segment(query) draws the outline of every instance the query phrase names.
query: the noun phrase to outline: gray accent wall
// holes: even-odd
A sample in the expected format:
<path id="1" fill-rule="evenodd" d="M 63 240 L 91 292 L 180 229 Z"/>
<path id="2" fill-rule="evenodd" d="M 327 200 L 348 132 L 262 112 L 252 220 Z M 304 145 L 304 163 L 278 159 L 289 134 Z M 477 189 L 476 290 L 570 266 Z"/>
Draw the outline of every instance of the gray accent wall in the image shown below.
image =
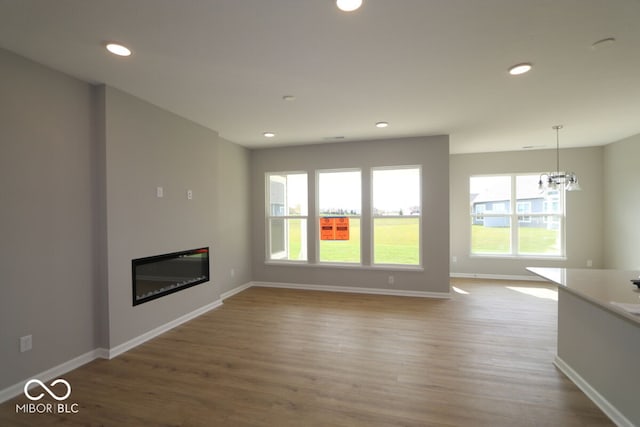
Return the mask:
<path id="1" fill-rule="evenodd" d="M 233 290 L 239 286 L 249 283 L 252 279 L 252 266 L 250 258 L 252 244 L 251 240 L 250 219 L 250 151 L 238 145 L 219 138 L 218 151 L 215 166 L 216 171 L 214 188 L 216 196 L 215 211 L 216 224 L 214 228 L 213 267 L 215 274 L 215 280 L 221 294 Z"/>
<path id="2" fill-rule="evenodd" d="M 605 176 L 604 199 L 605 235 L 605 264 L 607 268 L 627 270 L 640 270 L 640 139 L 640 135 L 636 135 L 604 147 L 604 166 Z"/>
<path id="3" fill-rule="evenodd" d="M 251 156 L 252 256 L 254 281 L 293 284 L 336 286 L 449 293 L 448 255 L 449 251 L 449 152 L 448 135 L 388 140 L 362 141 L 253 150 Z M 358 168 L 362 170 L 362 195 L 363 207 L 361 227 L 363 267 L 338 267 L 315 264 L 317 224 L 313 216 L 309 219 L 307 241 L 311 243 L 308 250 L 309 264 L 301 265 L 287 265 L 266 263 L 265 196 L 265 173 L 270 172 L 307 171 L 311 215 L 315 211 L 315 174 L 318 169 Z M 370 168 L 396 165 L 420 165 L 422 169 L 422 203 L 423 215 L 421 240 L 424 271 L 407 271 L 400 268 L 370 268 L 370 234 L 365 231 L 370 229 Z M 388 277 L 392 274 L 396 282 L 392 285 L 388 285 Z"/>
<path id="4" fill-rule="evenodd" d="M 451 263 L 451 273 L 464 275 L 527 276 L 526 266 L 586 268 L 588 259 L 592 261 L 593 268 L 604 268 L 605 263 L 604 259 L 603 164 L 603 147 L 562 149 L 560 156 L 560 169 L 574 172 L 578 175 L 583 191 L 567 193 L 566 202 L 567 219 L 566 224 L 566 250 L 567 258 L 563 260 L 554 260 L 481 256 L 471 256 L 469 179 L 471 175 L 529 173 L 536 173 L 555 169 L 556 161 L 556 150 L 542 150 L 450 155 L 451 215 L 451 258 L 456 257 L 457 261 Z"/>
<path id="5" fill-rule="evenodd" d="M 249 154 L 247 150 L 223 140 L 215 132 L 111 87 L 104 87 L 106 186 L 106 238 L 109 328 L 109 347 L 113 348 L 218 299 L 224 290 L 249 281 L 250 273 L 248 258 L 248 197 L 248 164 Z M 132 306 L 131 259 L 209 246 L 212 281 L 136 306 Z M 157 187 L 163 187 L 164 197 L 157 197 Z M 187 198 L 187 190 L 193 191 L 193 200 Z M 229 230 L 232 220 L 235 227 Z"/>
<path id="6" fill-rule="evenodd" d="M 218 137 L 217 133 L 111 87 L 93 86 L 0 49 L 0 239 L 0 390 L 100 348 L 111 349 L 220 299 L 221 294 L 251 281 L 249 202 L 249 150 Z M 135 307 L 132 303 L 131 259 L 208 245 L 211 250 L 211 281 Z M 19 337 L 32 334 L 33 350 L 19 353 Z M 164 187 L 164 198 L 156 198 L 156 187 Z M 193 190 L 193 200 L 187 200 L 186 190 Z"/>
<path id="7" fill-rule="evenodd" d="M 94 231 L 96 208 L 93 192 L 94 174 L 93 166 L 94 144 L 92 138 L 92 91 L 89 85 L 0 49 L 0 366 L 0 390 L 22 380 L 94 349 L 98 345 L 96 307 L 95 259 L 96 237 Z M 19 337 L 32 334 L 33 350 L 23 353 L 19 352 Z"/>

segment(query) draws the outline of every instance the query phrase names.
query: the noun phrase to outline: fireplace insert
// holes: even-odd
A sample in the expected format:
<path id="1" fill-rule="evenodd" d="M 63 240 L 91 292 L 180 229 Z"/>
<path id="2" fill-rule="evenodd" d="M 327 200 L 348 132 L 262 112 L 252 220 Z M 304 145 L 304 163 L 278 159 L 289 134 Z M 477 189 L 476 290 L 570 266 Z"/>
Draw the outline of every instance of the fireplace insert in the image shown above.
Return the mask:
<path id="1" fill-rule="evenodd" d="M 132 260 L 133 305 L 138 305 L 184 289 L 209 281 L 209 247 L 200 248 L 136 259 Z"/>

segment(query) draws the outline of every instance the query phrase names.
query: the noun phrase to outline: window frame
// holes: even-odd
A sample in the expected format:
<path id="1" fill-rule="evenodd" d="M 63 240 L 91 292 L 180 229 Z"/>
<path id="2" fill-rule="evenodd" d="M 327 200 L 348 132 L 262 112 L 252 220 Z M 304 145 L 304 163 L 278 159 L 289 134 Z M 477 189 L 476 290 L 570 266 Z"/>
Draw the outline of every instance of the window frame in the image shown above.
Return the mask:
<path id="1" fill-rule="evenodd" d="M 424 241 L 422 234 L 424 230 L 423 215 L 424 210 L 423 197 L 424 178 L 422 165 L 393 165 L 373 166 L 369 165 L 339 168 L 276 170 L 264 171 L 265 200 L 264 215 L 265 236 L 264 249 L 265 253 L 264 264 L 269 265 L 277 265 L 364 270 L 424 271 L 423 263 Z M 346 214 L 345 216 L 358 219 L 360 224 L 359 249 L 359 262 L 320 261 L 320 218 L 334 215 L 320 214 L 320 174 L 334 172 L 348 172 L 357 171 L 360 175 L 360 205 L 358 214 Z M 377 216 L 373 215 L 373 171 L 384 170 L 399 170 L 401 169 L 418 169 L 419 173 L 418 179 L 420 211 L 420 215 Z M 374 217 L 393 218 L 411 218 L 418 217 L 418 264 L 391 264 L 374 262 Z M 271 215 L 271 200 L 270 177 L 292 175 L 301 174 L 306 176 L 306 215 L 285 215 L 289 210 L 279 211 L 284 215 Z M 288 254 L 283 258 L 271 258 L 271 252 L 273 240 L 271 225 L 272 219 L 280 219 L 284 220 L 299 219 L 306 221 L 306 232 L 299 243 L 304 244 L 306 259 L 288 259 L 289 254 L 284 249 L 283 254 Z M 289 242 L 289 237 L 284 236 L 285 241 Z"/>
<path id="2" fill-rule="evenodd" d="M 362 168 L 356 167 L 350 168 L 341 168 L 319 169 L 315 169 L 315 217 L 314 219 L 316 227 L 315 239 L 315 249 L 316 257 L 315 261 L 317 265 L 326 266 L 338 266 L 343 267 L 348 266 L 359 267 L 363 267 L 363 235 L 362 231 L 363 221 L 362 217 L 363 207 L 363 177 Z M 360 176 L 360 213 L 356 215 L 350 214 L 341 215 L 350 218 L 357 218 L 360 224 L 359 247 L 359 262 L 339 261 L 321 261 L 321 244 L 319 223 L 321 218 L 325 217 L 336 216 L 334 215 L 320 214 L 320 174 L 325 173 L 341 173 L 343 172 L 358 172 Z"/>
<path id="3" fill-rule="evenodd" d="M 518 214 L 518 225 L 523 223 L 527 224 L 532 222 L 532 218 L 530 214 L 531 212 L 531 206 L 532 204 L 530 200 L 520 201 L 516 200 L 516 211 Z M 522 206 L 527 206 L 522 212 L 520 208 Z"/>
<path id="4" fill-rule="evenodd" d="M 423 246 L 422 242 L 423 222 L 422 178 L 422 165 L 393 165 L 391 166 L 370 167 L 370 209 L 371 217 L 370 222 L 371 226 L 370 235 L 371 239 L 370 248 L 370 258 L 372 267 L 381 268 L 398 268 L 423 269 Z M 400 219 L 415 218 L 416 215 L 376 215 L 375 211 L 374 188 L 374 171 L 385 171 L 404 170 L 407 169 L 418 169 L 418 193 L 419 213 L 417 216 L 418 220 L 418 264 L 388 263 L 375 263 L 375 220 L 382 218 L 391 219 L 395 218 Z"/>
<path id="5" fill-rule="evenodd" d="M 272 219 L 282 219 L 286 225 L 290 219 L 297 219 L 306 221 L 307 226 L 305 231 L 308 230 L 309 222 L 309 198 L 308 185 L 309 175 L 307 171 L 301 170 L 297 171 L 275 171 L 265 172 L 264 184 L 265 186 L 265 262 L 270 263 L 278 263 L 305 264 L 309 262 L 307 247 L 304 248 L 304 252 L 307 256 L 303 259 L 273 258 L 271 252 L 271 248 L 273 239 L 271 225 Z M 278 215 L 272 214 L 271 204 L 272 198 L 270 184 L 272 176 L 279 176 L 281 175 L 305 175 L 307 181 L 306 194 L 306 215 L 286 215 L 286 202 L 285 205 L 285 215 Z M 301 248 L 303 244 L 306 246 L 307 236 L 301 236 Z M 288 235 L 285 235 L 285 241 L 288 241 Z M 286 250 L 283 252 L 286 254 Z"/>
<path id="6" fill-rule="evenodd" d="M 507 258 L 530 259 L 561 260 L 566 260 L 566 191 L 563 187 L 556 190 L 558 194 L 557 202 L 554 198 L 553 203 L 559 203 L 558 213 L 544 212 L 540 213 L 526 212 L 518 212 L 517 185 L 517 177 L 530 176 L 539 177 L 540 173 L 528 173 L 499 174 L 488 174 L 470 175 L 468 181 L 469 185 L 472 178 L 493 177 L 510 177 L 510 190 L 509 211 L 501 212 L 484 211 L 480 213 L 474 212 L 474 205 L 470 202 L 469 211 L 470 215 L 469 242 L 469 256 L 480 258 Z M 559 234 L 560 242 L 560 249 L 558 254 L 547 254 L 523 253 L 519 251 L 520 224 L 527 224 L 533 222 L 535 218 L 542 218 L 543 223 L 547 223 L 550 217 L 555 218 L 552 224 L 558 224 L 560 228 Z M 483 225 L 486 217 L 508 217 L 510 234 L 510 253 L 486 253 L 473 251 L 473 225 L 479 224 L 479 220 Z M 550 201 L 544 200 L 545 207 Z M 472 194 L 469 186 L 468 194 Z"/>

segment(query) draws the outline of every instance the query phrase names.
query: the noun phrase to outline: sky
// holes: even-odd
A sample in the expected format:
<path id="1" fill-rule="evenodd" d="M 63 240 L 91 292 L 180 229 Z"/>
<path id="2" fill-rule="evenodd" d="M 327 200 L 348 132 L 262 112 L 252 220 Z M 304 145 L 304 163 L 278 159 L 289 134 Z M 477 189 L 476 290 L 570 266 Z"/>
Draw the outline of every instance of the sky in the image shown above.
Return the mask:
<path id="1" fill-rule="evenodd" d="M 420 168 L 413 167 L 400 169 L 374 169 L 372 173 L 372 180 L 374 208 L 383 211 L 397 212 L 401 209 L 406 213 L 410 207 L 420 206 Z M 361 193 L 362 187 L 360 170 L 347 170 L 345 171 L 327 171 L 318 173 L 319 197 L 319 210 L 340 209 L 361 213 Z M 293 208 L 299 207 L 306 208 L 307 182 L 307 177 L 305 173 L 287 174 L 287 193 L 288 205 Z M 303 210 L 302 215 L 308 215 Z"/>
<path id="2" fill-rule="evenodd" d="M 381 170 L 374 170 L 373 175 L 373 197 L 374 209 L 385 211 L 397 211 L 401 209 L 406 212 L 408 208 L 420 206 L 420 170 L 417 168 L 409 169 Z"/>
<path id="3" fill-rule="evenodd" d="M 411 207 L 420 206 L 420 168 L 407 168 L 405 169 L 375 169 L 372 174 L 373 198 L 376 209 L 387 211 L 406 211 Z M 320 189 L 319 200 L 319 210 L 340 209 L 361 213 L 361 173 L 358 169 L 349 171 L 335 171 L 319 172 L 318 177 L 318 184 Z M 289 206 L 305 205 L 304 198 L 299 195 L 306 195 L 307 183 L 307 178 L 305 174 L 288 174 L 287 185 Z"/>
<path id="4" fill-rule="evenodd" d="M 470 195 L 484 193 L 509 196 L 510 199 L 511 189 L 511 176 L 472 176 L 470 179 Z M 516 198 L 529 198 L 533 195 L 540 193 L 538 189 L 538 182 L 540 178 L 536 173 L 529 175 L 518 175 L 516 178 Z"/>

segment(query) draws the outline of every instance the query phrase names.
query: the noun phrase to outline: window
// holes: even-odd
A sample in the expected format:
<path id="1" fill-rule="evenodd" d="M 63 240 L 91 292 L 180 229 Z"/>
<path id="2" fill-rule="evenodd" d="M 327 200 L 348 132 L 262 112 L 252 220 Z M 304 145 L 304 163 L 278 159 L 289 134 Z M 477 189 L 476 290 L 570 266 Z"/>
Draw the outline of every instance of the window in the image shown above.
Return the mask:
<path id="1" fill-rule="evenodd" d="M 356 168 L 308 171 L 280 172 L 265 172 L 265 197 L 266 261 L 346 267 L 376 266 L 381 268 L 402 266 L 411 269 L 421 266 L 422 242 L 421 166 L 408 166 L 371 167 L 364 171 Z M 496 206 L 476 206 L 477 222 L 483 223 L 482 211 L 509 209 Z M 370 205 L 365 207 L 366 217 L 362 218 L 363 192 L 371 197 L 363 198 Z M 308 181 L 308 173 L 315 173 L 315 186 Z M 315 199 L 315 205 L 309 214 L 309 209 Z M 308 252 L 316 254 L 309 260 Z M 362 242 L 366 242 L 366 247 L 362 248 Z M 364 228 L 366 235 L 360 234 Z"/>
<path id="2" fill-rule="evenodd" d="M 335 171 L 319 171 L 317 175 L 318 190 L 319 246 L 319 261 L 330 263 L 361 263 L 361 255 L 360 229 L 361 221 L 361 170 L 337 170 Z"/>
<path id="3" fill-rule="evenodd" d="M 420 167 L 406 167 L 404 168 L 377 168 L 372 170 L 373 230 L 373 264 L 387 264 L 420 265 L 420 236 L 421 208 L 420 185 Z"/>
<path id="4" fill-rule="evenodd" d="M 560 257 L 564 255 L 564 191 L 559 190 L 540 193 L 538 189 L 538 175 L 504 175 L 500 176 L 475 176 L 470 178 L 471 246 L 471 254 L 519 256 L 537 256 Z"/>
<path id="5" fill-rule="evenodd" d="M 308 214 L 307 191 L 307 173 L 269 173 L 266 180 L 267 184 L 267 254 L 269 260 L 290 260 L 307 261 L 307 218 Z"/>
<path id="6" fill-rule="evenodd" d="M 518 219 L 518 223 L 531 223 L 531 216 L 525 214 L 531 213 L 531 201 L 516 201 L 516 209 L 519 216 Z"/>
<path id="7" fill-rule="evenodd" d="M 541 194 L 537 189 L 539 175 L 516 176 L 516 196 L 518 200 L 527 201 L 532 205 L 526 216 L 519 216 L 518 237 L 518 253 L 524 255 L 562 256 L 564 252 L 563 236 L 564 212 L 564 190 L 553 190 Z M 528 218 L 528 222 L 522 220 Z"/>

